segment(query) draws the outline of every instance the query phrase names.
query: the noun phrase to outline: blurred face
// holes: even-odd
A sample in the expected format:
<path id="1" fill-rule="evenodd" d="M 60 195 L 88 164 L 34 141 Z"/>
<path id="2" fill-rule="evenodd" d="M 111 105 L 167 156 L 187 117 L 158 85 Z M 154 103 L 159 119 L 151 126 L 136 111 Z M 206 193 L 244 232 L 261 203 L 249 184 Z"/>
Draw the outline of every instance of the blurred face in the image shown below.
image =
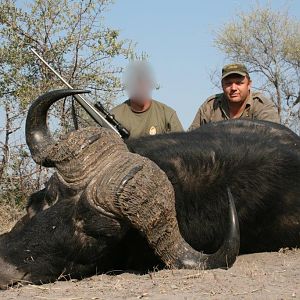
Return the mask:
<path id="1" fill-rule="evenodd" d="M 247 98 L 250 92 L 251 84 L 251 80 L 249 80 L 246 76 L 242 76 L 237 74 L 233 74 L 226 77 L 222 80 L 222 85 L 223 91 L 227 98 L 230 102 L 237 103 L 244 102 Z"/>
<path id="2" fill-rule="evenodd" d="M 129 96 L 132 101 L 139 102 L 141 103 L 146 101 L 150 99 L 148 98 L 151 98 L 152 85 L 146 80 L 142 78 L 138 78 L 133 82 L 132 82 L 130 86 L 128 88 L 128 92 Z"/>
<path id="3" fill-rule="evenodd" d="M 143 61 L 135 61 L 129 65 L 125 74 L 125 86 L 130 100 L 139 103 L 143 103 L 151 99 L 151 93 L 155 85 L 155 81 L 154 76 L 152 70 L 150 66 L 147 62 Z"/>

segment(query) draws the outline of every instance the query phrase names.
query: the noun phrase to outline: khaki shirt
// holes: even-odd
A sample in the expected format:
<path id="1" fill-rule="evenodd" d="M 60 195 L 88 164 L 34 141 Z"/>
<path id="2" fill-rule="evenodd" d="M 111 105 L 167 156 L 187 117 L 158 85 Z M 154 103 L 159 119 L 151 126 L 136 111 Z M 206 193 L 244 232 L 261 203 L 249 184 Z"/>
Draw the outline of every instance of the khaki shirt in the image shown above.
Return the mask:
<path id="1" fill-rule="evenodd" d="M 132 111 L 130 105 L 130 101 L 128 100 L 123 103 L 112 109 L 112 114 L 115 115 L 116 120 L 120 122 L 126 129 L 130 131 L 130 138 L 136 138 L 142 136 L 159 134 L 163 133 L 172 132 L 183 131 L 183 128 L 179 120 L 175 111 L 171 108 L 164 104 L 154 100 L 152 100 L 151 105 L 147 111 L 139 113 Z"/>
<path id="2" fill-rule="evenodd" d="M 202 104 L 197 113 L 189 129 L 190 130 L 197 128 L 206 123 L 221 121 L 230 119 L 230 116 L 228 103 L 223 93 L 217 94 L 210 97 Z M 246 102 L 245 108 L 240 117 L 242 119 L 248 119 L 265 120 L 273 122 L 280 123 L 279 115 L 277 109 L 272 101 L 265 97 L 262 93 L 256 92 L 251 92 Z"/>

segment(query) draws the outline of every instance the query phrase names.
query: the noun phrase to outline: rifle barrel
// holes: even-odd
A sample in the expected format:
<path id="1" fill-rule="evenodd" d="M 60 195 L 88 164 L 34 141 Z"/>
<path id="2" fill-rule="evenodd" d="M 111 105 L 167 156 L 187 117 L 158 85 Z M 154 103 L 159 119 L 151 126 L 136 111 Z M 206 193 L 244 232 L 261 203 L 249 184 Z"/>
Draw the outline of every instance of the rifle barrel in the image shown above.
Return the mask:
<path id="1" fill-rule="evenodd" d="M 80 95 L 74 95 L 74 97 L 77 101 L 84 109 L 100 126 L 108 128 L 114 130 L 121 138 L 121 135 L 117 129 L 105 119 L 105 117 L 90 103 Z M 43 62 L 45 66 L 53 72 L 67 87 L 71 89 L 74 89 L 62 76 L 45 61 L 44 58 L 39 55 L 35 50 L 35 49 L 31 48 L 30 50 Z"/>

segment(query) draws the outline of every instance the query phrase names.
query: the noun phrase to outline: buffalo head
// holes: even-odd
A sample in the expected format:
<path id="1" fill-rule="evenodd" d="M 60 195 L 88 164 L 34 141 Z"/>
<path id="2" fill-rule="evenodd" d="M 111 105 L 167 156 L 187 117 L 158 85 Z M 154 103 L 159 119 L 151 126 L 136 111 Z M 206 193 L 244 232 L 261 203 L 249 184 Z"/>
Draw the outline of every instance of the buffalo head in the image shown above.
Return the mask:
<path id="1" fill-rule="evenodd" d="M 44 94 L 35 101 L 29 110 L 26 123 L 26 139 L 33 158 L 40 165 L 56 168 L 57 172 L 50 180 L 45 189 L 31 196 L 27 214 L 10 232 L 0 236 L 0 283 L 2 287 L 19 281 L 42 282 L 54 280 L 64 273 L 78 277 L 104 270 L 114 268 L 114 254 L 120 245 L 126 244 L 127 232 L 133 229 L 146 241 L 155 254 L 166 266 L 174 268 L 227 268 L 233 264 L 239 251 L 239 227 L 233 199 L 229 188 L 227 192 L 229 207 L 229 222 L 228 231 L 219 250 L 212 254 L 205 254 L 194 249 L 185 241 L 180 232 L 176 217 L 174 189 L 165 173 L 152 161 L 145 157 L 130 152 L 122 140 L 113 131 L 103 128 L 87 128 L 69 133 L 58 141 L 54 140 L 49 131 L 47 124 L 47 111 L 53 103 L 64 97 L 85 92 L 80 90 L 59 90 Z"/>

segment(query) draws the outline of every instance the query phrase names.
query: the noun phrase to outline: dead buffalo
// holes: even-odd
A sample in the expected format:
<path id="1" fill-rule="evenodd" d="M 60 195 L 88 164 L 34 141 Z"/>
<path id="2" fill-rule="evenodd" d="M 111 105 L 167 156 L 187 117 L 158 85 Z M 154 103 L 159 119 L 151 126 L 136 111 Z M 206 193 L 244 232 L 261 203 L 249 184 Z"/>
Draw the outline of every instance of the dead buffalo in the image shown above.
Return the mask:
<path id="1" fill-rule="evenodd" d="M 226 268 L 233 264 L 240 248 L 241 252 L 266 251 L 277 250 L 282 247 L 294 247 L 300 245 L 300 138 L 285 127 L 267 122 L 236 121 L 208 124 L 195 131 L 148 137 L 130 141 L 126 144 L 112 131 L 101 128 L 88 128 L 69 133 L 58 141 L 54 141 L 48 129 L 46 120 L 49 107 L 57 100 L 81 91 L 61 90 L 44 94 L 35 101 L 29 110 L 26 125 L 26 138 L 33 158 L 37 163 L 57 170 L 44 189 L 32 195 L 29 200 L 27 215 L 9 232 L 0 236 L 0 285 L 4 287 L 19 281 L 48 282 L 62 276 L 79 277 L 119 269 L 135 269 L 144 271 L 157 265 L 179 268 Z"/>

